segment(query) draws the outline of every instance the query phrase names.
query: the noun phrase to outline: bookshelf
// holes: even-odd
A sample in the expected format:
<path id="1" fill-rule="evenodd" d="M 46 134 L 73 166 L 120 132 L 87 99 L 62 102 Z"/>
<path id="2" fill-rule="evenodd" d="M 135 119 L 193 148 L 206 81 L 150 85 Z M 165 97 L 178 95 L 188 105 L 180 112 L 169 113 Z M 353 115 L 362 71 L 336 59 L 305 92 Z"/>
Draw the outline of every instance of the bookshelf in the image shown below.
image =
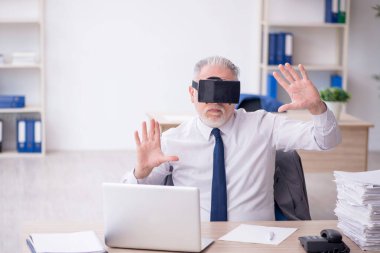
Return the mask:
<path id="1" fill-rule="evenodd" d="M 337 74 L 342 77 L 342 85 L 343 89 L 347 89 L 347 60 L 349 21 L 350 0 L 346 0 L 346 23 L 325 23 L 325 0 L 306 1 L 300 0 L 286 0 L 282 1 L 268 0 L 261 0 L 260 47 L 261 51 L 260 62 L 260 76 L 259 80 L 260 86 L 260 93 L 266 95 L 267 89 L 268 74 L 278 69 L 278 65 L 268 65 L 269 43 L 269 34 L 279 32 L 289 32 L 293 34 L 293 68 L 297 67 L 302 62 L 309 74 L 309 76 L 319 90 L 326 88 L 330 85 L 330 75 Z M 291 100 L 278 84 L 277 92 L 277 99 L 287 103 Z"/>
<path id="2" fill-rule="evenodd" d="M 3 122 L 2 151 L 0 154 L 0 158 L 37 157 L 43 157 L 45 154 L 46 138 L 45 129 L 45 74 L 44 51 L 44 16 L 45 0 L 5 0 L 0 2 L 0 54 L 3 55 L 4 62 L 0 64 L 0 95 L 21 95 L 25 96 L 25 107 L 21 108 L 0 108 L 0 118 Z M 17 153 L 17 119 L 30 119 L 32 118 L 41 120 L 42 127 L 41 131 L 42 143 L 42 148 L 41 153 Z M 38 59 L 36 63 L 16 64 L 12 64 L 12 54 L 16 52 L 31 52 L 36 53 Z"/>

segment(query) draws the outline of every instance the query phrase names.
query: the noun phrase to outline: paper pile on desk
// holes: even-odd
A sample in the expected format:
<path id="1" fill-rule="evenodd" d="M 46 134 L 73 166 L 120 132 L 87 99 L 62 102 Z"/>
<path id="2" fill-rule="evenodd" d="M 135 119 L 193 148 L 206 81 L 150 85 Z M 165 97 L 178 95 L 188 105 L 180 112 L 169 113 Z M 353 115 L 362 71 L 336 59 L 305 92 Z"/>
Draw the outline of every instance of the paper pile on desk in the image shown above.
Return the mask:
<path id="1" fill-rule="evenodd" d="M 335 180 L 337 185 L 337 205 L 335 211 L 335 213 L 338 218 L 338 226 L 344 233 L 348 237 L 352 240 L 363 250 L 380 250 L 380 170 L 375 171 L 357 172 L 348 172 L 334 171 Z"/>
<path id="2" fill-rule="evenodd" d="M 82 232 L 64 233 L 34 233 L 29 236 L 26 241 L 32 253 L 107 253 L 94 231 L 80 231 Z"/>

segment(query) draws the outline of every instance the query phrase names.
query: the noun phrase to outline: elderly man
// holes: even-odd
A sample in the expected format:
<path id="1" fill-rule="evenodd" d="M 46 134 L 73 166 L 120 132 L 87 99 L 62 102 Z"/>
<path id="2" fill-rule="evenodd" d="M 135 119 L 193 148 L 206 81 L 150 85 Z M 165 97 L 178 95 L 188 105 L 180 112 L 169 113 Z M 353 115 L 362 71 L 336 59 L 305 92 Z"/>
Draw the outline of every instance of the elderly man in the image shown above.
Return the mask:
<path id="1" fill-rule="evenodd" d="M 151 119 L 149 131 L 144 121 L 142 125 L 142 137 L 135 131 L 135 140 L 137 147 L 137 163 L 134 170 L 125 176 L 124 182 L 143 184 L 163 184 L 165 177 L 171 173 L 175 186 L 191 186 L 200 188 L 201 220 L 223 221 L 274 220 L 274 210 L 273 183 L 276 150 L 304 149 L 309 150 L 328 150 L 340 143 L 341 138 L 335 117 L 321 100 L 318 91 L 309 79 L 303 66 L 299 65 L 301 76 L 288 64 L 279 66 L 280 74 L 275 71 L 274 76 L 291 98 L 292 102 L 279 107 L 279 113 L 287 110 L 306 109 L 313 115 L 311 122 L 302 122 L 288 119 L 284 116 L 270 113 L 262 110 L 247 113 L 244 109 L 235 110 L 234 104 L 226 103 L 204 103 L 198 101 L 198 86 L 189 86 L 190 98 L 196 109 L 198 116 L 160 135 L 159 124 Z M 230 60 L 217 56 L 204 59 L 195 64 L 193 83 L 197 84 L 209 78 L 227 81 L 238 81 L 239 69 Z"/>

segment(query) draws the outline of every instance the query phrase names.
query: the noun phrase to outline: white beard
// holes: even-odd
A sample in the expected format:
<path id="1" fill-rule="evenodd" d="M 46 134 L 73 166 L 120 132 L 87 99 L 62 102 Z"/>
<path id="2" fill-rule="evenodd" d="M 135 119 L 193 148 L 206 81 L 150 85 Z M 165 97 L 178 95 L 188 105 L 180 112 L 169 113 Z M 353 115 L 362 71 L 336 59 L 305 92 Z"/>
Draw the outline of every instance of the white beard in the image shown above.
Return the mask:
<path id="1" fill-rule="evenodd" d="M 218 128 L 225 124 L 228 119 L 227 118 L 226 112 L 223 107 L 217 106 L 216 106 L 212 108 L 209 108 L 200 114 L 200 118 L 203 123 L 207 126 L 211 128 Z M 211 119 L 207 117 L 207 111 L 211 109 L 217 109 L 221 111 L 223 111 L 222 112 L 221 116 L 217 119 Z"/>

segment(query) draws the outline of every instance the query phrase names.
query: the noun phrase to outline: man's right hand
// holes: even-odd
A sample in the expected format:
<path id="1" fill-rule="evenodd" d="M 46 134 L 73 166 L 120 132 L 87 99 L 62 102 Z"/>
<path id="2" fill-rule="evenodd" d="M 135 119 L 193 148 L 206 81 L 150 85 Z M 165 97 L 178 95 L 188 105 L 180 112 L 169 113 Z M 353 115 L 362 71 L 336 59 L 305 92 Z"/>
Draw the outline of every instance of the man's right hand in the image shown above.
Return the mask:
<path id="1" fill-rule="evenodd" d="M 153 119 L 150 122 L 150 129 L 148 134 L 146 122 L 144 121 L 142 124 L 142 142 L 140 138 L 138 131 L 135 131 L 135 140 L 137 148 L 137 163 L 135 169 L 134 174 L 137 179 L 141 179 L 146 177 L 150 174 L 154 167 L 158 166 L 165 162 L 173 161 L 177 161 L 180 159 L 176 156 L 165 156 L 161 150 L 160 133 L 160 128 L 158 123 Z"/>

